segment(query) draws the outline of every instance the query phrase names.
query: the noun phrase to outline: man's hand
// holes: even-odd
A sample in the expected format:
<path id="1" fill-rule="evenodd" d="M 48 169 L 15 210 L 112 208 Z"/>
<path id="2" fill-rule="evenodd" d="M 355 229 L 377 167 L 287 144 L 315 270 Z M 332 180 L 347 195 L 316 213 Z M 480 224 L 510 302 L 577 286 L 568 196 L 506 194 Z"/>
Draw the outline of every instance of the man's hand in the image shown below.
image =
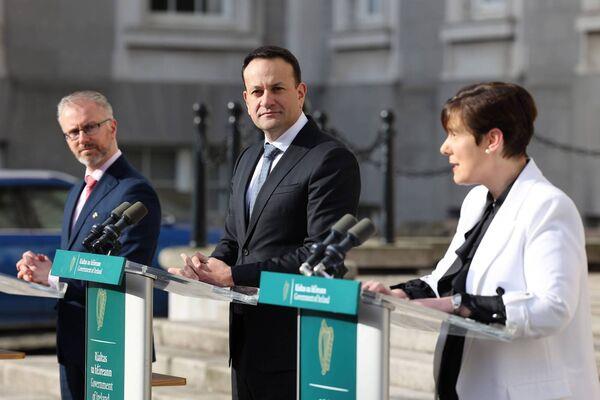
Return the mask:
<path id="1" fill-rule="evenodd" d="M 32 282 L 49 286 L 48 277 L 52 266 L 52 262 L 46 254 L 37 254 L 30 251 L 23 253 L 22 257 L 16 264 L 17 274 L 17 278 L 30 282 Z"/>
<path id="2" fill-rule="evenodd" d="M 367 281 L 362 284 L 362 290 L 366 290 L 368 291 L 380 293 L 393 296 L 399 298 L 404 299 L 408 299 L 407 294 L 401 289 L 391 289 L 385 285 L 380 282 L 374 281 Z"/>
<path id="3" fill-rule="evenodd" d="M 201 253 L 197 253 L 191 257 L 182 253 L 181 256 L 184 262 L 184 268 L 169 268 L 168 272 L 186 277 L 190 279 L 198 280 L 207 283 L 217 286 L 226 287 L 234 286 L 231 270 L 230 266 L 218 259 L 214 258 L 210 258 Z"/>

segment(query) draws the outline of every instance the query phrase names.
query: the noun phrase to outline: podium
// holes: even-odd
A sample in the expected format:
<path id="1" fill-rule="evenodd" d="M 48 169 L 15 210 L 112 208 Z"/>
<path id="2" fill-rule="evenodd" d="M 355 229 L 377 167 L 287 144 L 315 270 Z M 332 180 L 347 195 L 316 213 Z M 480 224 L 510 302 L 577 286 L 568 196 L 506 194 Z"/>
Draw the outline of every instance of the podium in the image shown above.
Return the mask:
<path id="1" fill-rule="evenodd" d="M 360 282 L 298 275 L 263 272 L 261 276 L 259 303 L 298 308 L 298 387 L 297 400 L 327 400 L 389 399 L 389 360 L 390 324 L 432 332 L 443 331 L 448 334 L 474 337 L 491 340 L 512 341 L 514 332 L 503 326 L 492 326 L 421 306 L 402 299 L 366 291 L 360 292 Z"/>
<path id="2" fill-rule="evenodd" d="M 199 297 L 231 302 L 256 305 L 258 289 L 241 287 L 222 288 L 171 274 L 161 269 L 154 268 L 128 261 L 121 257 L 58 250 L 53 265 L 52 274 L 59 276 L 87 281 L 86 318 L 86 399 L 93 400 L 141 400 L 151 398 L 151 386 L 185 384 L 182 380 L 151 372 L 152 352 L 152 296 L 154 287 L 169 292 L 191 297 Z"/>
<path id="3" fill-rule="evenodd" d="M 34 283 L 30 283 L 5 274 L 0 274 L 0 292 L 13 295 L 30 296 L 61 299 L 66 291 L 67 285 L 63 283 L 61 283 L 58 290 L 50 287 Z M 25 353 L 22 352 L 0 349 L 0 360 L 7 359 L 13 360 L 25 358 Z"/>

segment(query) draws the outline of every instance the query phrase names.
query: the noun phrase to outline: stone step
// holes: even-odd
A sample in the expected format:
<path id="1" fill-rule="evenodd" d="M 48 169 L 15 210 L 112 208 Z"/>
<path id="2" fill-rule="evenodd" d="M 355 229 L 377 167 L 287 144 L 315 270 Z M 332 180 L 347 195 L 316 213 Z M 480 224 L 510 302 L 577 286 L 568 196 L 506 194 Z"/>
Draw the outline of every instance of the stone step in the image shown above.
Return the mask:
<path id="1" fill-rule="evenodd" d="M 435 386 L 433 378 L 433 354 L 404 349 L 392 348 L 390 351 L 390 385 L 393 387 L 398 387 L 417 391 L 433 393 Z"/>
<path id="2" fill-rule="evenodd" d="M 170 321 L 166 319 L 154 319 L 154 337 L 156 346 L 165 346 L 173 348 L 182 348 L 193 351 L 198 350 L 221 354 L 228 354 L 228 323 L 221 321 L 195 321 L 191 322 L 183 321 Z"/>
<path id="3" fill-rule="evenodd" d="M 436 343 L 438 335 L 436 332 L 429 332 L 406 328 L 395 325 L 391 325 L 390 332 L 390 347 L 395 348 L 433 353 Z"/>
<path id="4" fill-rule="evenodd" d="M 6 391 L 0 385 L 0 400 L 57 400 L 60 398 L 51 396 L 44 395 L 40 395 L 25 393 L 22 391 Z"/>
<path id="5" fill-rule="evenodd" d="M 217 321 L 228 322 L 229 310 L 229 303 L 225 301 L 214 300 L 210 299 L 188 297 L 175 294 L 169 292 L 169 318 L 172 320 L 183 320 L 187 321 L 194 320 L 204 321 L 208 320 Z"/>
<path id="6" fill-rule="evenodd" d="M 56 347 L 56 334 L 53 330 L 52 332 L 40 332 L 15 334 L 0 336 L 0 349 L 18 349 L 27 352 L 28 350 L 45 349 L 50 349 Z"/>
<path id="7" fill-rule="evenodd" d="M 184 387 L 166 387 L 154 388 L 152 392 L 152 399 L 155 400 L 231 400 L 231 394 L 207 393 L 203 393 L 197 388 L 191 388 L 186 386 Z"/>
<path id="8" fill-rule="evenodd" d="M 42 396 L 54 399 L 60 399 L 60 394 L 58 364 L 54 355 L 48 356 L 29 356 L 24 359 L 18 360 L 2 360 L 0 363 L 0 393 L 20 393 L 27 398 L 35 398 L 35 396 Z"/>
<path id="9" fill-rule="evenodd" d="M 390 393 L 389 400 L 432 400 L 435 392 L 425 392 L 413 390 L 401 387 L 397 387 L 391 386 L 389 395 Z"/>
<path id="10" fill-rule="evenodd" d="M 226 393 L 230 392 L 231 378 L 230 369 L 228 365 L 228 356 L 199 350 L 191 350 L 179 348 L 162 346 L 157 346 L 156 352 L 157 360 L 153 365 L 154 372 L 184 377 L 188 380 L 186 387 L 193 387 L 199 389 L 203 392 L 210 392 Z"/>

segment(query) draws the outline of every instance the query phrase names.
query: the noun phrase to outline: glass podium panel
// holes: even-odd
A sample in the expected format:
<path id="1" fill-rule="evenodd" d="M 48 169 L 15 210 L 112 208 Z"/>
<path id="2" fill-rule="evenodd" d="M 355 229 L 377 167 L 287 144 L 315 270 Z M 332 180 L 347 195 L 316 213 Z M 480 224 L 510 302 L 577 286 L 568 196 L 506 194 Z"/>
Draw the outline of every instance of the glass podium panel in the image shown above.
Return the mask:
<path id="1" fill-rule="evenodd" d="M 0 273 L 0 292 L 8 294 L 52 298 L 63 298 L 67 288 L 67 284 L 60 282 L 58 290 L 51 287 L 25 281 L 12 276 Z"/>
<path id="2" fill-rule="evenodd" d="M 259 288 L 238 286 L 230 288 L 225 288 L 212 285 L 177 275 L 171 274 L 159 268 L 155 268 L 132 262 L 127 261 L 125 265 L 125 272 L 143 275 L 154 279 L 154 287 L 168 292 L 190 297 L 208 298 L 217 300 L 247 304 L 252 305 L 257 305 Z"/>
<path id="3" fill-rule="evenodd" d="M 398 326 L 432 332 L 440 332 L 442 329 L 447 330 L 448 334 L 460 336 L 467 336 L 482 339 L 496 340 L 510 342 L 514 337 L 515 330 L 500 324 L 488 325 L 466 318 L 425 307 L 405 299 L 400 299 L 392 296 L 366 291 L 361 292 L 361 301 L 370 304 L 383 305 L 388 304 L 392 306 L 391 317 L 391 323 Z"/>

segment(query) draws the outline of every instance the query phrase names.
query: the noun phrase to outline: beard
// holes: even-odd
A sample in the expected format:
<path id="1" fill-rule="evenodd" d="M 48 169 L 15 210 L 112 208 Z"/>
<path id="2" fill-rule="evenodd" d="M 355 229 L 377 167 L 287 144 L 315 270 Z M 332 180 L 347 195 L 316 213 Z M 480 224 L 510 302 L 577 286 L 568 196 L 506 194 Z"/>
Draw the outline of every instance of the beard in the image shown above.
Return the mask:
<path id="1" fill-rule="evenodd" d="M 94 150 L 94 151 L 85 155 L 80 153 L 76 154 L 76 157 L 79 162 L 89 168 L 94 168 L 99 167 L 101 162 L 105 159 L 108 153 L 108 149 L 99 147 L 95 145 L 89 145 L 84 147 L 81 151 L 86 150 Z"/>

